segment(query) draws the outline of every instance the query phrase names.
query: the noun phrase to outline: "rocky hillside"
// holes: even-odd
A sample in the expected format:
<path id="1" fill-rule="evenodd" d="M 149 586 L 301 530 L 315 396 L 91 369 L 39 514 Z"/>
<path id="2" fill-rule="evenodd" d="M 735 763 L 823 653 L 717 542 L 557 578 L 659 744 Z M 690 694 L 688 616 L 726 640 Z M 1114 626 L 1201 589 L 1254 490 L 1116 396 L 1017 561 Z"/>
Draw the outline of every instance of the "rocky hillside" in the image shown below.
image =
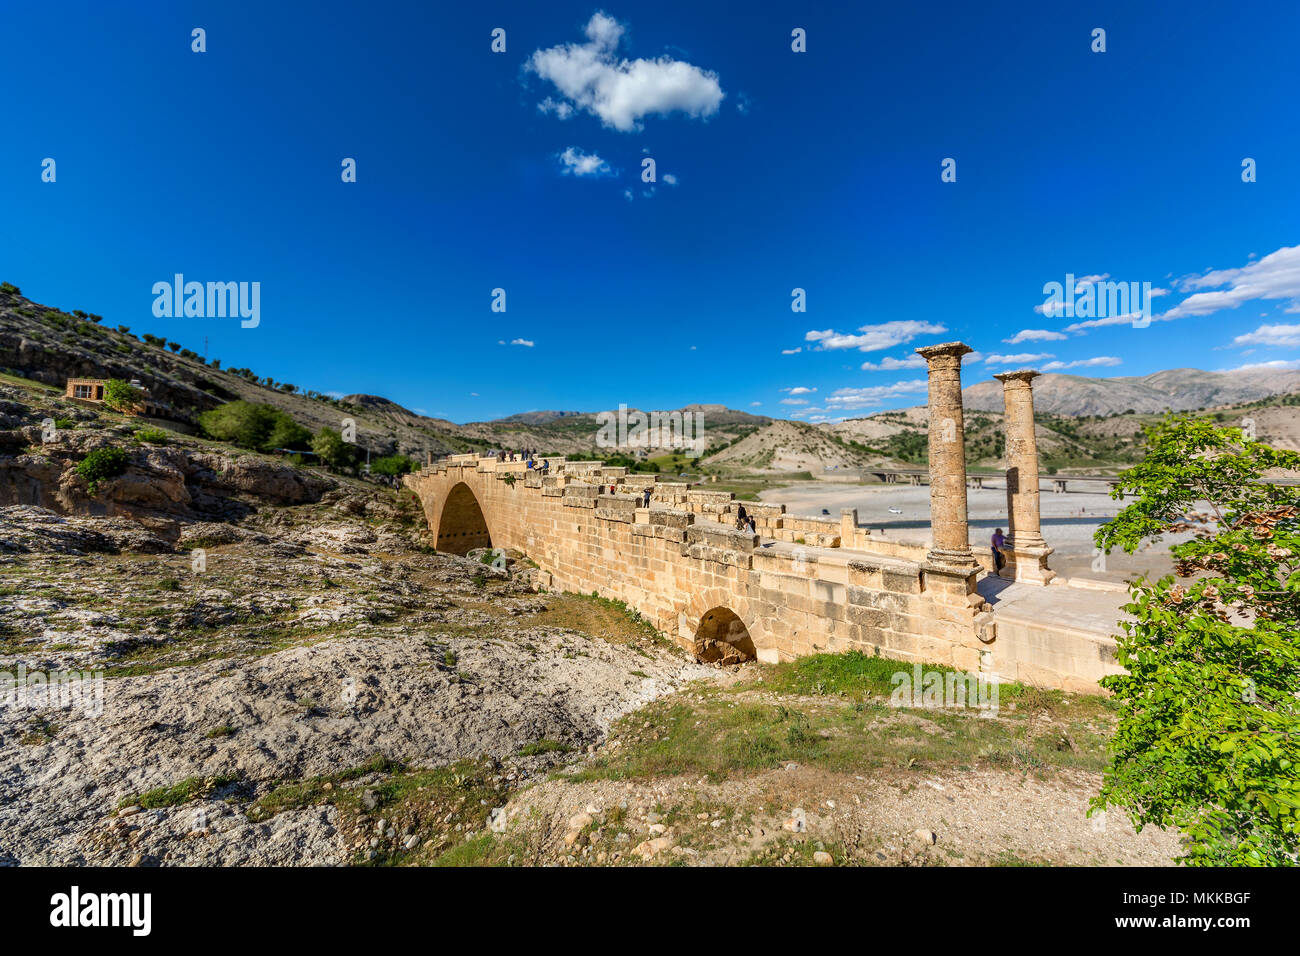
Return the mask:
<path id="1" fill-rule="evenodd" d="M 533 449 L 541 453 L 587 457 L 610 453 L 596 446 L 597 413 L 552 411 L 525 412 L 495 421 L 459 424 L 418 414 L 382 396 L 356 394 L 335 398 L 257 374 L 264 370 L 224 369 L 219 361 L 204 359 L 179 343 L 143 341 L 124 326 L 109 327 L 96 315 L 33 303 L 9 286 L 0 288 L 0 373 L 62 389 L 69 377 L 139 379 L 155 399 L 172 405 L 178 418 L 192 424 L 198 413 L 229 401 L 242 400 L 273 405 L 313 432 L 325 427 L 339 429 L 344 418 L 352 418 L 357 424 L 357 444 L 377 455 L 399 452 L 423 460 L 427 451 L 437 456 L 456 452 Z M 726 444 L 747 430 L 770 420 L 717 405 L 693 405 L 681 410 L 703 415 L 705 445 Z"/>
<path id="2" fill-rule="evenodd" d="M 726 448 L 704 458 L 702 463 L 712 469 L 733 469 L 755 471 L 790 472 L 809 472 L 816 476 L 835 471 L 861 469 L 886 463 L 899 464 L 888 457 L 845 442 L 836 432 L 806 423 L 793 421 L 773 421 Z"/>
<path id="3" fill-rule="evenodd" d="M 1039 411 L 1035 430 L 1042 468 L 1048 473 L 1113 473 L 1140 460 L 1144 446 L 1143 428 L 1163 418 L 1163 413 L 1129 413 L 1105 415 L 1062 415 Z M 906 467 L 923 467 L 927 459 L 928 409 L 919 406 L 818 427 L 841 440 L 899 460 Z M 1186 409 L 1237 426 L 1250 419 L 1260 440 L 1279 448 L 1300 449 L 1300 393 L 1217 406 Z M 966 410 L 965 434 L 968 469 L 1001 470 L 1004 438 L 1001 411 Z"/>
<path id="4" fill-rule="evenodd" d="M 273 405 L 315 433 L 322 427 L 340 429 L 343 418 L 352 418 L 357 424 L 357 444 L 381 455 L 397 451 L 421 457 L 426 449 L 436 455 L 476 449 L 483 444 L 461 436 L 451 423 L 419 416 L 385 400 L 367 396 L 352 396 L 358 403 L 335 399 L 256 375 L 252 371 L 224 369 L 176 343 L 143 341 L 125 326 L 109 327 L 92 314 L 72 312 L 32 302 L 10 287 L 0 287 L 0 372 L 22 380 L 42 383 L 62 391 L 68 377 L 139 379 L 154 398 L 172 406 L 178 418 L 192 423 L 197 413 L 238 399 Z"/>
<path id="5" fill-rule="evenodd" d="M 1159 413 L 1167 410 L 1182 411 L 1247 402 L 1300 390 L 1300 371 L 1258 370 L 1231 372 L 1212 372 L 1193 369 L 1171 369 L 1140 377 L 1093 378 L 1049 373 L 1033 380 L 1036 411 L 1065 416 L 1117 415 L 1130 412 Z M 967 408 L 994 411 L 1003 410 L 1003 387 L 998 381 L 983 381 L 962 390 Z"/>

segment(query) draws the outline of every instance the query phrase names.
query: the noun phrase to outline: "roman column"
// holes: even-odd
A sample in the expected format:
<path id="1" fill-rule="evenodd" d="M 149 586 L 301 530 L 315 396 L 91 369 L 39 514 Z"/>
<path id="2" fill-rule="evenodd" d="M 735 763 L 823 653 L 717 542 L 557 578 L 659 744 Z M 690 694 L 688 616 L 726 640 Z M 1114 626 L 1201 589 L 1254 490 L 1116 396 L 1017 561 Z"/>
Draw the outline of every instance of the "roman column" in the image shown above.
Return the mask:
<path id="1" fill-rule="evenodd" d="M 931 563 L 965 569 L 977 566 L 969 545 L 964 446 L 964 424 L 960 374 L 962 357 L 973 350 L 963 343 L 955 342 L 915 349 L 927 361 L 929 393 L 929 460 L 932 544 L 928 557 Z"/>
<path id="2" fill-rule="evenodd" d="M 1055 575 L 1047 566 L 1047 558 L 1052 552 L 1042 537 L 1040 527 L 1039 474 L 1031 380 L 1041 373 L 1025 369 L 994 375 L 1004 386 L 1004 420 L 1009 533 L 1006 542 L 1007 569 L 1015 581 L 1046 585 Z"/>

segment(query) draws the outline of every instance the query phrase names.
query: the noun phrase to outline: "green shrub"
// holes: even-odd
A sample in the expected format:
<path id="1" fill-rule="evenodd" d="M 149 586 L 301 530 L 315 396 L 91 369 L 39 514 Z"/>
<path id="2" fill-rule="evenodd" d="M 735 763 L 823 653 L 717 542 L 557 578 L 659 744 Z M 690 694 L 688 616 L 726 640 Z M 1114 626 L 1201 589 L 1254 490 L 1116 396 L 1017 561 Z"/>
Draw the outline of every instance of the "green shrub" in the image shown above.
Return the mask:
<path id="1" fill-rule="evenodd" d="M 7 282 L 0 283 L 0 293 L 4 293 L 12 295 L 20 295 L 21 293 L 19 288 L 11 283 Z"/>
<path id="2" fill-rule="evenodd" d="M 122 448 L 108 447 L 91 451 L 76 467 L 76 473 L 87 481 L 89 493 L 93 498 L 97 493 L 98 482 L 119 476 L 126 470 L 129 460 L 127 453 Z"/>
<path id="3" fill-rule="evenodd" d="M 205 436 L 222 441 L 228 441 L 247 449 L 266 452 L 275 449 L 306 449 L 311 434 L 282 411 L 267 405 L 239 400 L 199 414 L 199 424 Z"/>
<path id="4" fill-rule="evenodd" d="M 415 466 L 413 460 L 403 455 L 396 454 L 376 459 L 371 466 L 371 473 L 388 476 L 397 476 L 411 472 Z"/>
<path id="5" fill-rule="evenodd" d="M 134 434 L 135 441 L 156 444 L 166 444 L 169 440 L 169 435 L 167 431 L 159 428 L 145 428 L 138 431 Z"/>

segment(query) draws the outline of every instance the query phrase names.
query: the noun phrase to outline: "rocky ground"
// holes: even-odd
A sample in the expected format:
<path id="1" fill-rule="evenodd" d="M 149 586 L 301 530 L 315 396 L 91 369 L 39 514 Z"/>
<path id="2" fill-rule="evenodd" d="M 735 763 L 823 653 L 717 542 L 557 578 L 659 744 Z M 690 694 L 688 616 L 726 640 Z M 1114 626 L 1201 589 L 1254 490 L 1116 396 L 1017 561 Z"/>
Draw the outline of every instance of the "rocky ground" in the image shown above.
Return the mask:
<path id="1" fill-rule="evenodd" d="M 130 426 L 87 419 L 53 441 L 26 445 L 36 410 L 10 395 L 0 465 L 0 670 L 7 674 L 0 709 L 0 863 L 116 865 L 557 864 L 1161 864 L 1177 854 L 1176 837 L 1083 815 L 1099 781 L 1112 714 L 1101 700 L 1007 687 L 998 716 L 891 708 L 888 661 L 841 657 L 728 669 L 696 663 L 621 605 L 588 596 L 540 593 L 524 556 L 434 554 L 422 537 L 423 518 L 412 495 L 175 436 L 159 447 L 132 442 Z M 91 494 L 70 471 L 84 450 L 115 442 L 130 445 L 131 469 Z M 90 694 L 62 701 L 19 699 L 13 674 L 91 672 Z"/>
<path id="2" fill-rule="evenodd" d="M 114 519 L 66 517 L 22 505 L 0 509 L 0 537 L 23 550 L 0 557 L 0 670 L 104 672 L 101 713 L 88 698 L 60 708 L 9 705 L 0 712 L 0 854 L 20 863 L 338 863 L 354 858 L 334 807 L 294 807 L 260 818 L 252 809 L 283 784 L 352 770 L 355 787 L 388 778 L 399 765 L 407 776 L 462 761 L 491 762 L 493 783 L 506 791 L 565 754 L 598 742 L 616 717 L 711 671 L 674 652 L 619 610 L 585 597 L 534 594 L 528 566 L 511 561 L 505 570 L 472 558 L 422 553 L 403 535 L 372 527 L 350 512 L 357 499 L 342 496 L 305 523 L 278 528 L 274 535 L 240 526 L 204 536 L 205 569 L 192 569 L 193 549 L 173 553 Z M 609 641 L 566 625 L 564 618 L 620 616 Z M 181 783 L 184 799 L 163 792 Z"/>

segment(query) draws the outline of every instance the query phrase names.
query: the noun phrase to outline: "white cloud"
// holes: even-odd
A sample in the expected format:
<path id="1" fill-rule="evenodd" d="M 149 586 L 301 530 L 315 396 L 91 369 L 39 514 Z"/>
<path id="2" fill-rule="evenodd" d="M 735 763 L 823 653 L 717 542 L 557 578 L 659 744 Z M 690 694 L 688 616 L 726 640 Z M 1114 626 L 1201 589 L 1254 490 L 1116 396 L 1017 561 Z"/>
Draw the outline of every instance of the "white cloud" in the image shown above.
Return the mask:
<path id="1" fill-rule="evenodd" d="M 914 354 L 901 359 L 890 357 L 885 357 L 878 364 L 868 361 L 861 364 L 860 369 L 867 371 L 891 371 L 904 369 L 927 368 L 927 363 L 922 356 Z"/>
<path id="2" fill-rule="evenodd" d="M 802 347 L 798 347 L 791 349 L 783 349 L 781 354 L 785 355 L 789 355 L 798 354 L 802 352 Z"/>
<path id="3" fill-rule="evenodd" d="M 856 334 L 840 334 L 832 330 L 810 331 L 805 334 L 805 341 L 817 343 L 816 350 L 830 350 L 855 348 L 863 352 L 886 349 L 908 342 L 921 334 L 939 334 L 947 331 L 946 327 L 940 324 L 913 320 L 897 320 L 878 324 L 860 326 Z"/>
<path id="4" fill-rule="evenodd" d="M 558 101 L 548 96 L 537 105 L 540 112 L 553 114 L 562 120 L 566 120 L 572 117 L 576 112 L 572 106 L 568 103 L 563 101 Z"/>
<path id="5" fill-rule="evenodd" d="M 1226 372 L 1234 372 L 1258 370 L 1295 370 L 1300 369 L 1300 358 L 1290 360 L 1275 360 L 1244 365 L 1234 368 L 1220 370 Z"/>
<path id="6" fill-rule="evenodd" d="M 807 399 L 797 398 L 786 398 L 779 401 L 781 404 L 790 405 L 808 405 L 809 403 Z"/>
<path id="7" fill-rule="evenodd" d="M 988 365 L 999 364 L 1027 364 L 1054 357 L 1052 353 L 1016 353 L 1014 354 L 991 354 L 984 358 L 984 364 Z"/>
<path id="8" fill-rule="evenodd" d="M 1068 338 L 1065 334 L 1049 330 L 1025 329 L 1018 332 L 1013 336 L 1002 341 L 1007 344 L 1015 345 L 1027 341 L 1059 341 Z"/>
<path id="9" fill-rule="evenodd" d="M 598 155 L 594 153 L 586 153 L 580 148 L 570 146 L 557 155 L 563 175 L 572 175 L 578 177 L 592 176 L 597 177 L 615 175 L 608 163 Z"/>
<path id="10" fill-rule="evenodd" d="M 798 387 L 790 387 L 782 388 L 781 391 L 794 395 L 799 395 L 812 393 L 817 391 L 817 387 L 796 386 Z"/>
<path id="11" fill-rule="evenodd" d="M 1203 275 L 1184 279 L 1176 284 L 1180 291 L 1190 291 L 1194 293 L 1163 315 L 1168 319 L 1209 314 L 1221 309 L 1236 308 L 1245 303 L 1256 300 L 1290 300 L 1287 312 L 1300 312 L 1300 245 L 1280 249 L 1241 268 L 1212 270 Z M 1195 291 L 1215 288 L 1217 291 Z"/>
<path id="12" fill-rule="evenodd" d="M 587 42 L 565 44 L 532 53 L 526 68 L 554 85 L 561 99 L 548 98 L 538 106 L 564 118 L 574 110 L 582 110 L 600 118 L 604 125 L 625 132 L 640 130 L 645 115 L 681 112 L 698 119 L 716 114 L 725 95 L 720 86 L 717 74 L 667 56 L 651 59 L 621 60 L 616 52 L 625 31 L 624 25 L 601 11 L 592 16 L 585 29 Z M 559 105 L 568 106 L 570 113 L 560 113 Z"/>
<path id="13" fill-rule="evenodd" d="M 673 185 L 674 186 L 678 184 L 678 180 L 677 176 L 671 173 L 665 173 L 662 177 L 663 182 L 669 185 Z"/>
<path id="14" fill-rule="evenodd" d="M 1065 300 L 1049 300 L 1034 307 L 1034 311 L 1047 317 L 1052 317 L 1064 314 L 1065 306 Z M 1082 291 L 1098 282 L 1111 278 L 1109 273 L 1079 276 L 1074 279 L 1074 287 L 1076 292 Z"/>
<path id="15" fill-rule="evenodd" d="M 1102 282 L 1112 278 L 1109 273 L 1080 276 L 1074 279 L 1074 288 L 1071 296 L 1058 299 L 1050 299 L 1033 307 L 1033 311 L 1046 317 L 1061 317 L 1066 315 L 1067 305 L 1074 302 L 1074 297 L 1083 294 L 1098 282 Z M 1152 299 L 1169 294 L 1169 289 L 1154 287 L 1149 290 L 1148 296 Z M 1099 301 L 1110 295 L 1107 285 L 1094 293 Z M 1124 282 L 1111 282 L 1110 286 L 1116 285 L 1125 286 Z"/>
<path id="16" fill-rule="evenodd" d="M 1274 325 L 1262 325 L 1252 332 L 1236 336 L 1233 340 L 1233 346 L 1260 345 L 1264 346 L 1293 348 L 1300 347 L 1300 325 L 1272 324 Z"/>
<path id="17" fill-rule="evenodd" d="M 1084 367 L 1100 367 L 1117 366 L 1122 364 L 1122 360 L 1112 356 L 1099 356 L 1093 358 L 1077 360 L 1066 362 L 1055 361 L 1045 364 L 1041 370 L 1045 372 Z"/>
<path id="18" fill-rule="evenodd" d="M 755 401 L 750 403 L 750 407 L 759 407 L 763 404 L 759 401 Z"/>
<path id="19" fill-rule="evenodd" d="M 1135 321 L 1143 318 L 1143 312 L 1134 312 L 1121 315 L 1110 316 L 1074 323 L 1066 327 L 1065 332 L 1079 332 L 1087 329 L 1123 325 L 1130 325 Z M 1165 315 L 1154 316 L 1149 321 L 1165 321 Z"/>
<path id="20" fill-rule="evenodd" d="M 534 341 L 521 338 L 517 338 L 512 340 L 510 344 L 513 345 L 522 346 L 531 348 L 535 345 Z"/>
<path id="21" fill-rule="evenodd" d="M 928 383 L 926 379 L 919 379 L 894 383 L 889 385 L 871 386 L 856 388 L 842 388 L 835 390 L 826 401 L 827 406 L 833 406 L 838 410 L 851 410 L 878 407 L 885 401 L 902 396 L 928 390 Z"/>

